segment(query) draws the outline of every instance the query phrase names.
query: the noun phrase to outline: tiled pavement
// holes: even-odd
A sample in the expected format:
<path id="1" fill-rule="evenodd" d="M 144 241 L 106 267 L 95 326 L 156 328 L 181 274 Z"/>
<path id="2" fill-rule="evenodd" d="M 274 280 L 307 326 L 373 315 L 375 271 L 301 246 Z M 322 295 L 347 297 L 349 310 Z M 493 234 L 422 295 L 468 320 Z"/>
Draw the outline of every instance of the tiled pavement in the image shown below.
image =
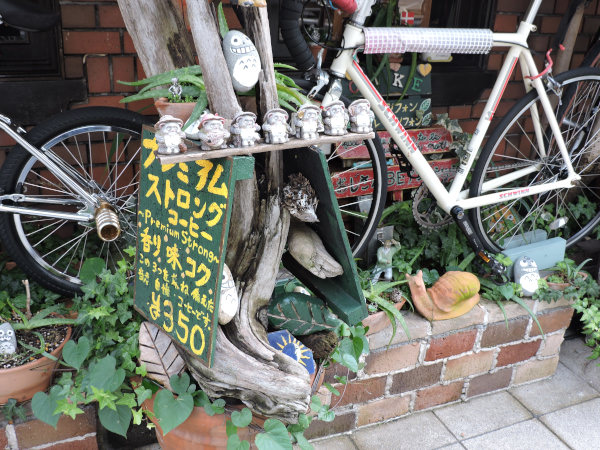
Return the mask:
<path id="1" fill-rule="evenodd" d="M 517 387 L 504 391 L 475 398 L 467 402 L 450 405 L 361 429 L 350 434 L 312 441 L 315 450 L 369 450 L 416 449 L 420 450 L 442 448 L 450 450 L 461 449 L 545 449 L 579 449 L 586 450 L 600 448 L 600 360 L 591 361 L 585 358 L 592 352 L 579 337 L 563 341 L 557 373 L 548 379 Z"/>

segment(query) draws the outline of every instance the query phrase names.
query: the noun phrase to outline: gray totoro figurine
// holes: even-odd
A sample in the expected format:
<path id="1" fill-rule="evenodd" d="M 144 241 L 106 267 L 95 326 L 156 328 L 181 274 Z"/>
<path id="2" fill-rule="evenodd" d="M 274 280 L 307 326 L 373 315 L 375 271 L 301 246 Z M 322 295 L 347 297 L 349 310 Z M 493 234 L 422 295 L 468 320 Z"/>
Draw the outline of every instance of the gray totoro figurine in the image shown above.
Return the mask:
<path id="1" fill-rule="evenodd" d="M 324 133 L 327 135 L 331 135 L 335 136 L 347 134 L 347 129 L 349 118 L 348 113 L 342 101 L 337 100 L 324 107 L 322 111 L 324 127 Z"/>
<path id="2" fill-rule="evenodd" d="M 8 323 L 4 323 L 0 325 L 0 355 L 9 355 L 15 353 L 16 351 L 17 344 L 15 332 L 12 326 Z"/>
<path id="3" fill-rule="evenodd" d="M 233 87 L 237 92 L 247 92 L 253 88 L 257 82 L 259 74 L 261 70 L 261 62 L 256 48 L 251 40 L 245 35 L 239 31 L 235 30 L 231 30 L 225 36 L 222 44 L 225 60 L 231 76 Z"/>
<path id="4" fill-rule="evenodd" d="M 235 115 L 230 129 L 234 147 L 247 147 L 255 145 L 255 143 L 261 139 L 260 135 L 256 132 L 262 128 L 256 124 L 256 115 L 251 112 L 242 112 Z"/>
<path id="5" fill-rule="evenodd" d="M 288 134 L 292 132 L 287 122 L 289 117 L 288 113 L 284 110 L 280 108 L 275 108 L 268 111 L 265 115 L 263 121 L 262 129 L 264 132 L 265 142 L 271 144 L 281 144 L 289 141 L 289 137 Z"/>
<path id="6" fill-rule="evenodd" d="M 374 114 L 371 109 L 369 101 L 365 99 L 354 100 L 349 106 L 348 109 L 350 115 L 351 131 L 358 133 L 368 133 L 373 131 L 373 127 L 372 125 L 374 118 Z"/>
<path id="7" fill-rule="evenodd" d="M 324 130 L 321 118 L 320 108 L 314 105 L 307 104 L 300 107 L 298 111 L 292 115 L 292 127 L 295 131 L 296 137 L 302 139 L 315 139 L 318 137 L 318 133 Z"/>

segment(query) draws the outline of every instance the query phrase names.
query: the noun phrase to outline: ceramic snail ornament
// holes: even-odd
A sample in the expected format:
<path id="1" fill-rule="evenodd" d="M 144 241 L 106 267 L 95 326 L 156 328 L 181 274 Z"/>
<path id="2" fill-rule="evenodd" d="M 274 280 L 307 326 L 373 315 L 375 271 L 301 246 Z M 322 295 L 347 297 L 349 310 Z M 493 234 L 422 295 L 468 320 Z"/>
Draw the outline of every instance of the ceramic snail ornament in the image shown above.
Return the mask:
<path id="1" fill-rule="evenodd" d="M 296 137 L 302 139 L 315 139 L 318 137 L 318 133 L 323 131 L 323 127 L 320 110 L 316 105 L 304 105 L 299 108 L 297 112 L 292 115 L 292 127 L 294 130 Z"/>
<path id="2" fill-rule="evenodd" d="M 8 323 L 2 323 L 0 326 L 0 355 L 9 355 L 15 353 L 17 344 L 15 332 L 12 326 Z"/>
<path id="3" fill-rule="evenodd" d="M 176 154 L 181 152 L 185 152 L 187 148 L 183 140 L 186 136 L 185 132 L 182 131 L 183 122 L 181 119 L 168 115 L 164 115 L 159 120 L 154 127 L 156 131 L 156 140 L 158 144 L 158 148 L 157 153 L 162 154 Z"/>
<path id="4" fill-rule="evenodd" d="M 236 147 L 249 147 L 255 145 L 255 143 L 261 139 L 260 135 L 256 132 L 262 128 L 256 124 L 256 115 L 251 112 L 242 112 L 235 115 L 230 129 L 232 137 L 233 145 Z"/>
<path id="5" fill-rule="evenodd" d="M 219 301 L 219 313 L 218 318 L 219 324 L 224 325 L 230 322 L 235 316 L 239 308 L 240 303 L 235 284 L 232 274 L 227 265 L 224 265 L 220 292 L 221 293 Z"/>
<path id="6" fill-rule="evenodd" d="M 252 41 L 245 35 L 239 31 L 235 30 L 231 30 L 224 37 L 222 46 L 224 55 L 231 77 L 234 90 L 238 92 L 247 92 L 251 90 L 257 82 L 261 67 L 259 55 Z"/>
<path id="7" fill-rule="evenodd" d="M 318 222 L 316 211 L 318 203 L 318 198 L 308 179 L 299 173 L 290 175 L 288 179 L 288 183 L 283 187 L 282 194 L 282 203 L 287 208 L 291 215 L 304 222 Z"/>
<path id="8" fill-rule="evenodd" d="M 480 300 L 479 292 L 480 284 L 476 276 L 468 272 L 450 271 L 441 276 L 431 288 L 426 289 L 424 284 L 422 271 L 418 271 L 414 277 L 406 273 L 413 304 L 419 313 L 430 321 L 450 319 L 461 316 L 471 310 Z"/>
<path id="9" fill-rule="evenodd" d="M 371 109 L 369 101 L 365 99 L 359 99 L 351 103 L 348 108 L 349 116 L 350 114 L 351 131 L 358 133 L 368 133 L 373 131 L 372 123 L 374 118 L 374 114 Z"/>
<path id="10" fill-rule="evenodd" d="M 202 150 L 207 150 L 218 149 L 227 147 L 227 140 L 230 136 L 230 132 L 225 129 L 224 125 L 225 119 L 215 114 L 207 113 L 200 117 L 199 131 L 197 134 L 198 139 L 202 140 Z"/>
<path id="11" fill-rule="evenodd" d="M 269 144 L 281 144 L 289 141 L 289 134 L 291 130 L 287 122 L 289 117 L 288 113 L 284 110 L 280 108 L 275 108 L 268 111 L 265 115 L 263 121 L 262 129 L 264 132 L 265 142 Z"/>
<path id="12" fill-rule="evenodd" d="M 335 136 L 347 134 L 347 128 L 349 119 L 349 115 L 342 101 L 337 100 L 323 107 L 322 113 L 323 117 L 324 131 L 325 135 L 333 135 Z"/>

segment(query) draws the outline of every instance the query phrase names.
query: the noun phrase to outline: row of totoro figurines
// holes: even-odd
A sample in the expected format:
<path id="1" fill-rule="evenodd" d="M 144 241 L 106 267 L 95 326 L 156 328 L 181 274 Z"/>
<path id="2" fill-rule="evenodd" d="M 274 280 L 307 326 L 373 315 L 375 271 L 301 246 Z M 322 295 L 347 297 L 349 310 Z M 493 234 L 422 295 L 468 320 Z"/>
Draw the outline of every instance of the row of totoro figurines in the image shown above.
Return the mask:
<path id="1" fill-rule="evenodd" d="M 323 108 L 313 105 L 304 105 L 293 114 L 288 125 L 289 114 L 281 108 L 271 109 L 265 114 L 262 127 L 256 123 L 256 115 L 251 112 L 240 112 L 234 118 L 229 131 L 225 129 L 225 119 L 216 114 L 206 113 L 188 127 L 187 131 L 182 131 L 183 121 L 168 115 L 163 116 L 155 125 L 157 142 L 159 146 L 158 153 L 169 154 L 183 152 L 187 149 L 181 138 L 200 140 L 202 150 L 209 150 L 227 148 L 230 137 L 233 147 L 250 147 L 255 145 L 262 139 L 258 132 L 262 129 L 266 144 L 281 144 L 287 142 L 291 134 L 299 139 L 316 139 L 321 132 L 327 135 L 338 136 L 347 134 L 349 123 L 351 132 L 364 133 L 373 132 L 372 123 L 374 115 L 367 100 L 361 98 L 351 103 L 347 110 L 342 101 L 335 101 Z"/>

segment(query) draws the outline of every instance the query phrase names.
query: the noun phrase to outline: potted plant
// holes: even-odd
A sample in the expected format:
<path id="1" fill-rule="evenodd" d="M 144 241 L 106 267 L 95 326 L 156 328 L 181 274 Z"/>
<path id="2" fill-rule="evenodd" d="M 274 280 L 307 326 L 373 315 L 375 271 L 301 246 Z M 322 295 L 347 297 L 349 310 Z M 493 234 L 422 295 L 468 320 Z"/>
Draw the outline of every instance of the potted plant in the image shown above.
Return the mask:
<path id="1" fill-rule="evenodd" d="M 544 277 L 549 288 L 557 290 L 564 291 L 568 286 L 572 285 L 577 278 L 587 278 L 588 274 L 580 270 L 592 259 L 588 258 L 576 267 L 574 261 L 566 257 L 564 260 L 559 262 L 549 270 L 555 271 L 553 273 Z"/>

